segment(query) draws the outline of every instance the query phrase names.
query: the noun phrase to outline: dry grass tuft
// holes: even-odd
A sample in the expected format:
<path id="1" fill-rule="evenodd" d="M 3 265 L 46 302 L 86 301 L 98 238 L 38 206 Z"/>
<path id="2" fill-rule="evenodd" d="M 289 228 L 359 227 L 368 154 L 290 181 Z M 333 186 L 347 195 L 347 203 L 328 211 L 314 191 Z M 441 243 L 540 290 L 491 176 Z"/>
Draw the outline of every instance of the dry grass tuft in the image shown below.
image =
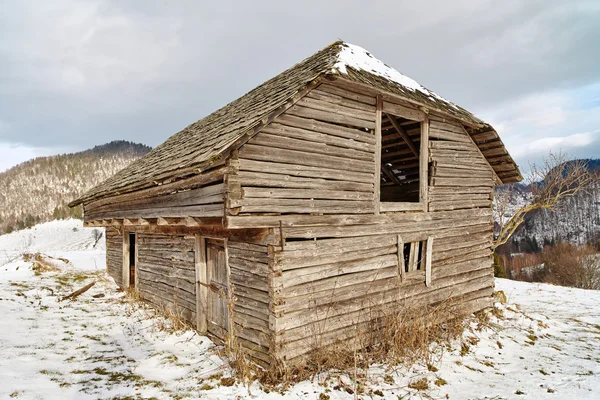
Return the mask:
<path id="1" fill-rule="evenodd" d="M 23 261 L 32 263 L 32 269 L 36 275 L 48 272 L 55 272 L 63 270 L 57 263 L 51 260 L 56 260 L 60 261 L 65 264 L 70 264 L 69 260 L 63 259 L 55 259 L 52 257 L 44 255 L 38 252 L 39 253 L 23 253 Z"/>
<path id="2" fill-rule="evenodd" d="M 131 288 L 126 291 L 125 296 L 122 296 L 120 301 L 126 303 L 129 307 L 129 316 L 144 310 L 148 311 L 143 318 L 146 319 L 152 319 L 154 330 L 161 332 L 176 333 L 195 329 L 184 317 L 175 304 L 174 308 L 155 305 L 150 308 L 144 307 L 145 302 L 137 290 Z"/>

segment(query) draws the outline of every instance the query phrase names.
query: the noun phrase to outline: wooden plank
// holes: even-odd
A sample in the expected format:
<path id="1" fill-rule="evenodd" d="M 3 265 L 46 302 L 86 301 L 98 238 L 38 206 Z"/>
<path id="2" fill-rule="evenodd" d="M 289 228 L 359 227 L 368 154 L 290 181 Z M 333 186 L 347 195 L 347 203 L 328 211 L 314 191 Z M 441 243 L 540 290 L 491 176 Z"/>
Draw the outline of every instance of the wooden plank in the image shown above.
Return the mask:
<path id="1" fill-rule="evenodd" d="M 425 283 L 427 287 L 431 287 L 432 271 L 432 265 L 433 243 L 433 237 L 429 236 L 426 242 L 425 268 Z"/>
<path id="2" fill-rule="evenodd" d="M 330 215 L 288 215 L 268 216 L 264 215 L 258 216 L 238 216 L 228 217 L 226 223 L 229 228 L 272 227 L 302 227 L 364 225 L 381 225 L 411 222 L 418 222 L 445 219 L 461 219 L 486 216 L 491 218 L 492 210 L 477 209 L 470 211 L 463 210 L 425 213 L 391 213 L 376 215 L 354 215 L 350 214 Z M 441 194 L 490 193 L 492 187 L 431 187 L 433 195 Z"/>
<path id="3" fill-rule="evenodd" d="M 277 118 L 276 123 L 284 125 L 299 128 L 307 131 L 326 134 L 345 139 L 353 140 L 362 143 L 366 143 L 371 145 L 375 145 L 375 139 L 372 132 L 350 127 L 337 125 L 312 119 L 285 114 L 283 114 Z"/>
<path id="4" fill-rule="evenodd" d="M 342 105 L 353 109 L 357 109 L 362 111 L 371 113 L 371 118 L 375 113 L 376 106 L 358 101 L 350 98 L 346 95 L 344 96 L 337 94 L 332 93 L 322 89 L 322 86 L 312 90 L 306 97 L 318 100 L 326 101 L 330 103 Z M 373 98 L 370 99 L 374 100 Z"/>
<path id="5" fill-rule="evenodd" d="M 349 90 L 345 88 L 338 87 L 325 82 L 319 85 L 317 89 L 328 93 L 336 95 L 356 101 L 367 105 L 376 106 L 376 100 L 375 96 L 364 95 L 360 90 L 356 91 Z"/>
<path id="6" fill-rule="evenodd" d="M 360 110 L 360 109 L 348 107 L 347 104 L 350 103 L 343 100 L 335 102 L 330 102 L 331 99 L 325 100 L 312 97 L 309 94 L 297 102 L 297 106 L 301 106 L 312 109 L 336 114 L 347 117 L 360 119 L 368 122 L 372 122 L 375 116 L 374 112 Z"/>
<path id="7" fill-rule="evenodd" d="M 360 249 L 356 251 L 348 251 L 341 253 L 337 253 L 323 254 L 318 257 L 310 254 L 302 257 L 289 257 L 285 251 L 281 253 L 276 253 L 273 262 L 273 266 L 282 271 L 308 267 L 313 266 L 357 260 L 366 259 L 386 255 L 397 254 L 396 243 L 392 245 L 379 246 L 371 248 Z"/>
<path id="8" fill-rule="evenodd" d="M 125 290 L 129 288 L 130 284 L 129 266 L 130 250 L 129 233 L 124 231 L 122 235 L 123 254 L 122 271 L 122 284 L 121 288 Z"/>
<path id="9" fill-rule="evenodd" d="M 428 212 L 428 179 L 429 173 L 428 168 L 429 134 L 429 118 L 426 114 L 421 126 L 421 141 L 419 173 L 420 183 L 419 198 L 424 207 L 423 211 Z"/>
<path id="10" fill-rule="evenodd" d="M 196 283 L 195 287 L 196 299 L 196 329 L 201 333 L 207 333 L 207 316 L 208 294 L 207 287 L 209 283 L 207 277 L 206 250 L 205 238 L 199 235 L 195 235 L 195 271 Z"/>
<path id="11" fill-rule="evenodd" d="M 415 121 L 423 121 L 425 117 L 425 113 L 417 109 L 411 108 L 398 104 L 387 101 L 382 101 L 382 109 L 384 113 L 388 114 L 392 114 L 396 116 Z"/>
<path id="12" fill-rule="evenodd" d="M 265 198 L 274 199 L 311 199 L 340 200 L 350 200 L 373 201 L 373 193 L 365 192 L 342 191 L 332 190 L 304 190 L 277 188 L 244 187 L 243 194 L 244 199 L 256 198 L 257 199 Z"/>
<path id="13" fill-rule="evenodd" d="M 441 167 L 434 167 L 432 170 L 432 176 L 439 177 L 473 177 L 482 178 L 493 179 L 493 173 L 489 170 L 458 169 Z"/>
<path id="14" fill-rule="evenodd" d="M 374 186 L 374 215 L 380 215 L 380 199 L 381 169 L 381 157 L 382 135 L 381 129 L 382 119 L 382 99 L 381 95 L 377 95 L 376 100 L 376 118 L 375 135 L 376 141 L 375 145 L 374 180 L 373 184 Z"/>
<path id="15" fill-rule="evenodd" d="M 374 153 L 374 145 L 369 143 L 362 142 L 352 139 L 344 138 L 325 133 L 318 132 L 277 123 L 273 123 L 260 132 L 278 135 L 282 137 L 305 140 L 316 143 L 319 143 L 344 149 L 351 149 L 368 153 Z"/>
<path id="16" fill-rule="evenodd" d="M 381 202 L 379 208 L 381 212 L 393 212 L 416 211 L 424 211 L 425 204 L 420 202 L 418 203 L 400 202 Z"/>
<path id="17" fill-rule="evenodd" d="M 484 207 L 491 208 L 492 206 L 492 202 L 489 198 L 485 200 L 469 200 L 446 201 L 432 201 L 428 204 L 431 211 L 439 211 L 452 210 L 467 209 Z"/>
<path id="18" fill-rule="evenodd" d="M 264 161 L 258 161 L 247 159 L 240 159 L 240 171 L 262 172 L 271 173 L 275 172 L 279 174 L 309 178 L 317 178 L 365 183 L 373 184 L 373 174 L 371 173 L 348 171 L 332 170 L 321 167 L 279 163 Z"/>
<path id="19" fill-rule="evenodd" d="M 282 137 L 272 130 L 265 129 L 255 136 L 249 143 L 256 145 L 281 149 L 293 150 L 312 153 L 365 161 L 372 162 L 375 156 L 372 153 L 348 148 L 344 148 L 327 144 L 320 142 L 311 141 L 307 138 L 299 139 L 287 137 Z"/>
<path id="20" fill-rule="evenodd" d="M 307 284 L 325 279 L 342 275 L 372 270 L 378 270 L 382 268 L 393 267 L 397 266 L 397 254 L 386 254 L 366 259 L 360 259 L 336 262 L 283 271 L 282 276 L 282 284 L 280 287 L 282 290 L 290 287 Z"/>
<path id="21" fill-rule="evenodd" d="M 286 114 L 323 121 L 335 124 L 350 125 L 355 127 L 367 129 L 375 129 L 375 122 L 352 117 L 345 115 L 339 114 L 335 112 L 318 110 L 298 105 L 295 105 L 287 110 Z"/>
<path id="22" fill-rule="evenodd" d="M 402 239 L 401 235 L 397 235 L 397 254 L 398 270 L 398 274 L 400 278 L 400 282 L 404 282 L 406 278 L 405 264 L 404 251 L 404 243 Z"/>
<path id="23" fill-rule="evenodd" d="M 429 135 L 430 138 L 437 139 L 452 141 L 466 143 L 470 143 L 470 138 L 465 135 L 461 135 L 456 133 L 436 129 L 430 126 Z"/>
<path id="24" fill-rule="evenodd" d="M 249 142 L 240 151 L 240 157 L 260 161 L 265 161 L 322 167 L 335 170 L 346 170 L 362 172 L 371 167 L 372 163 L 361 160 L 349 160 L 341 157 L 319 154 L 313 154 L 309 151 L 305 151 L 282 149 L 275 150 L 271 147 L 260 145 L 256 145 Z"/>
<path id="25" fill-rule="evenodd" d="M 456 178 L 432 177 L 430 184 L 432 186 L 442 186 L 477 187 L 492 187 L 495 185 L 493 179 Z"/>

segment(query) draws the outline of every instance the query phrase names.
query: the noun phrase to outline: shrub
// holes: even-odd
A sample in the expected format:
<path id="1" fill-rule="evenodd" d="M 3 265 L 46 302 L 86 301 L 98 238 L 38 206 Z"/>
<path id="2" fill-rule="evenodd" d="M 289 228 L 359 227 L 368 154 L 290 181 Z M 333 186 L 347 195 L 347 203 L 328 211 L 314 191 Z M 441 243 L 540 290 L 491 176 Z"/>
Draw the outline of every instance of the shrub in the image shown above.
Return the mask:
<path id="1" fill-rule="evenodd" d="M 503 259 L 499 254 L 495 253 L 494 252 L 493 257 L 494 276 L 499 278 L 503 278 L 506 276 Z"/>
<path id="2" fill-rule="evenodd" d="M 539 277 L 541 281 L 554 284 L 585 289 L 589 289 L 600 290 L 600 259 L 595 249 L 590 246 L 578 246 L 566 243 L 560 243 L 555 246 L 545 249 L 542 255 L 544 267 Z"/>

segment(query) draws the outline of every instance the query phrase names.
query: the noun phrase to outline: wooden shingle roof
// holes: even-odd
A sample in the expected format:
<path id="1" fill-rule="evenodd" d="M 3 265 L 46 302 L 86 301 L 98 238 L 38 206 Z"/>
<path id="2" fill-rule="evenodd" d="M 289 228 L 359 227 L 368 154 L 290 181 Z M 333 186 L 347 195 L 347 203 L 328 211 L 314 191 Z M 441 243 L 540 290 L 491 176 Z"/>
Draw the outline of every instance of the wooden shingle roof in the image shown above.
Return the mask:
<path id="1" fill-rule="evenodd" d="M 183 129 L 147 154 L 71 203 L 72 206 L 89 201 L 152 186 L 197 173 L 220 160 L 225 152 L 243 137 L 253 132 L 268 116 L 318 79 L 339 77 L 401 97 L 408 101 L 455 118 L 472 127 L 495 132 L 491 127 L 466 110 L 437 95 L 374 58 L 362 48 L 339 41 L 332 44 L 259 86 L 215 112 Z M 499 141 L 502 155 L 502 179 L 504 183 L 522 180 L 520 172 L 496 134 L 494 140 Z"/>

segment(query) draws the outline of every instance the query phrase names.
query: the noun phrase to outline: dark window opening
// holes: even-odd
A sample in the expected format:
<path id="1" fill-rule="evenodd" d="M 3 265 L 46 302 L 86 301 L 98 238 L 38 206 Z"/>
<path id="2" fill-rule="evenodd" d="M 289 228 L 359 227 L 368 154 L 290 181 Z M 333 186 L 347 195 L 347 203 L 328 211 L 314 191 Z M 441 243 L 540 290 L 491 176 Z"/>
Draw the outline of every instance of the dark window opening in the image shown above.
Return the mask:
<path id="1" fill-rule="evenodd" d="M 420 121 L 414 121 L 384 113 L 382 117 L 381 177 L 380 184 L 380 202 L 420 202 L 420 155 L 421 125 Z"/>
<path id="2" fill-rule="evenodd" d="M 408 273 L 416 271 L 420 271 L 424 270 L 424 257 L 425 253 L 424 249 L 426 245 L 426 241 L 418 241 L 404 244 L 404 264 L 405 272 Z"/>

